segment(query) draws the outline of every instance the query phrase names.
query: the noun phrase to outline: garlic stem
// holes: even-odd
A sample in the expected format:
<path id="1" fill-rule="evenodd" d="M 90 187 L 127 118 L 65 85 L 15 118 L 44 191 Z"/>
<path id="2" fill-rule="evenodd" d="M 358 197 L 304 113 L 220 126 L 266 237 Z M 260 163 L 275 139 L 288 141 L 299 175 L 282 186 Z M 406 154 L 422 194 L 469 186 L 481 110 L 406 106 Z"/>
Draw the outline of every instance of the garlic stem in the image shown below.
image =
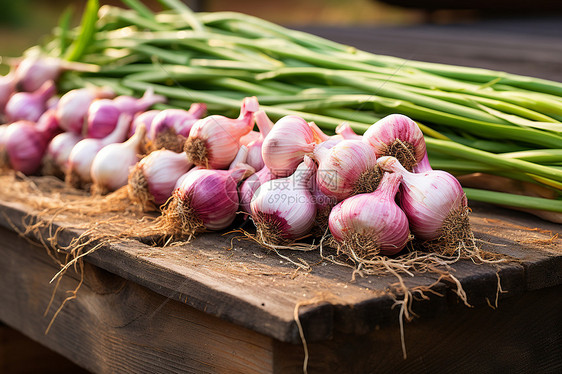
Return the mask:
<path id="1" fill-rule="evenodd" d="M 268 135 L 272 128 L 273 128 L 274 124 L 267 115 L 267 113 L 263 110 L 258 110 L 254 115 L 256 124 L 258 128 L 262 138 L 264 138 Z"/>
<path id="2" fill-rule="evenodd" d="M 316 124 L 315 122 L 310 122 L 308 123 L 313 132 L 316 143 L 321 143 L 330 139 L 330 136 L 326 135 Z"/>

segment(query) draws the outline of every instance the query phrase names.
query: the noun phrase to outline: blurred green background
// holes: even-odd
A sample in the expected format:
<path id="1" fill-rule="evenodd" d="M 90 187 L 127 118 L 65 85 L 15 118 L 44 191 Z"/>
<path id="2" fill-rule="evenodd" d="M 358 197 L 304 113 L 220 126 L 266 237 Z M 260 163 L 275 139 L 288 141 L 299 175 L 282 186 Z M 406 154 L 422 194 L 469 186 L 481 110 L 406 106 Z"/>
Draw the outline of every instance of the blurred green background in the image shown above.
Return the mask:
<path id="1" fill-rule="evenodd" d="M 357 26 L 382 26 L 411 25 L 425 23 L 465 23 L 476 22 L 486 17 L 527 16 L 534 14 L 538 11 L 549 12 L 562 10 L 562 0 L 536 0 L 526 3 L 520 3 L 509 0 L 331 0 L 292 0 L 276 1 L 244 0 L 231 1 L 227 0 L 184 0 L 192 9 L 200 11 L 216 11 L 229 10 L 238 11 L 253 15 L 290 27 L 318 25 Z M 0 0 L 0 56 L 20 56 L 25 49 L 40 42 L 57 24 L 60 16 L 69 5 L 73 8 L 73 25 L 78 25 L 86 0 Z M 143 0 L 151 9 L 158 10 L 162 8 L 157 0 Z M 100 0 L 100 5 L 107 4 L 124 6 L 120 0 Z M 6 66 L 0 66 L 0 73 L 6 73 Z"/>
<path id="2" fill-rule="evenodd" d="M 225 0 L 185 0 L 193 9 L 207 11 L 233 10 L 255 15 L 268 20 L 288 26 L 311 25 L 399 25 L 427 22 L 427 13 L 420 9 L 402 8 L 371 0 L 349 0 L 345 1 L 335 0 L 286 0 L 279 2 L 248 0 L 229 1 Z M 37 43 L 55 27 L 61 14 L 68 5 L 74 8 L 74 25 L 79 23 L 80 15 L 86 1 L 54 0 L 0 0 L 0 56 L 19 56 L 26 48 Z M 470 18 L 470 11 L 458 12 L 454 14 L 445 12 L 431 14 L 436 22 L 445 22 L 452 17 Z M 161 8 L 157 1 L 145 0 L 146 4 L 156 10 Z M 100 4 L 108 4 L 123 6 L 120 1 L 100 0 Z"/>

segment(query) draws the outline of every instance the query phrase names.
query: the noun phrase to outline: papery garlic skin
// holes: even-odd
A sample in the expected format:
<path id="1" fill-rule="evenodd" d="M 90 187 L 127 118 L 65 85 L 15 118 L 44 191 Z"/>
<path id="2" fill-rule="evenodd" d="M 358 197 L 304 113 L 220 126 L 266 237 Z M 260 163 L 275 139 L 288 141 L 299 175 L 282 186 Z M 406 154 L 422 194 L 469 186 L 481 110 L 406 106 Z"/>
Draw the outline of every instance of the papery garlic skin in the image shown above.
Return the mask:
<path id="1" fill-rule="evenodd" d="M 188 111 L 181 109 L 165 109 L 155 118 L 151 133 L 152 139 L 160 130 L 159 126 L 174 130 L 175 134 L 187 137 L 193 125 L 200 117 L 193 115 Z"/>
<path id="2" fill-rule="evenodd" d="M 129 195 L 132 200 L 140 202 L 146 209 L 151 208 L 155 205 L 157 207 L 163 204 L 170 198 L 179 178 L 186 173 L 193 166 L 187 161 L 187 156 L 184 152 L 178 153 L 169 150 L 163 149 L 152 152 L 147 156 L 141 159 L 130 173 L 128 181 L 129 191 Z"/>
<path id="3" fill-rule="evenodd" d="M 114 92 L 108 88 L 104 87 L 86 87 L 69 91 L 62 96 L 57 104 L 56 110 L 56 114 L 60 127 L 65 131 L 73 132 L 82 136 L 89 107 L 94 100 L 99 99 L 106 99 L 114 96 Z"/>
<path id="4" fill-rule="evenodd" d="M 69 156 L 67 171 L 65 179 L 67 183 L 75 187 L 82 187 L 91 182 L 92 182 L 90 174 L 91 165 L 95 156 L 103 146 L 98 139 L 83 139 L 74 146 Z"/>
<path id="5" fill-rule="evenodd" d="M 38 90 L 46 81 L 55 81 L 58 77 L 61 71 L 61 61 L 57 58 L 35 54 L 22 59 L 15 70 L 15 78 L 18 91 L 31 92 Z"/>
<path id="6" fill-rule="evenodd" d="M 57 118 L 56 120 L 55 109 L 49 109 L 44 112 L 36 122 L 36 127 L 38 131 L 40 131 L 48 142 L 57 135 L 62 132 L 59 125 Z"/>
<path id="7" fill-rule="evenodd" d="M 397 114 L 392 114 L 381 119 L 369 127 L 363 136 L 363 140 L 374 147 L 378 156 L 391 156 L 396 157 L 405 168 L 410 171 L 422 160 L 426 151 L 426 146 L 422 131 L 414 121 L 405 115 Z"/>
<path id="8" fill-rule="evenodd" d="M 220 230 L 229 226 L 234 220 L 239 203 L 236 185 L 239 179 L 238 174 L 243 174 L 243 171 L 237 171 L 233 177 L 231 171 L 209 170 L 202 169 L 197 172 L 187 175 L 179 189 L 185 194 L 192 193 L 191 204 L 199 218 L 202 219 L 206 229 L 213 230 Z"/>
<path id="9" fill-rule="evenodd" d="M 143 112 L 140 112 L 135 115 L 132 122 L 128 133 L 128 137 L 133 136 L 137 128 L 142 124 L 145 126 L 146 132 L 145 138 L 148 137 L 154 118 L 162 111 L 154 109 Z"/>
<path id="10" fill-rule="evenodd" d="M 187 176 L 189 174 L 196 171 L 197 170 L 204 169 L 206 169 L 199 166 L 193 166 L 184 174 L 179 177 L 175 184 L 174 189 L 174 190 L 178 188 L 183 182 L 183 181 Z"/>
<path id="11" fill-rule="evenodd" d="M 200 168 L 186 173 L 182 178 L 181 184 L 173 191 L 173 197 L 168 206 L 163 212 L 163 216 L 166 226 L 171 233 L 190 237 L 196 233 L 206 230 L 220 230 L 226 228 L 234 221 L 239 204 L 237 185 L 245 173 L 246 169 L 220 170 L 213 170 Z"/>
<path id="12" fill-rule="evenodd" d="M 250 204 L 252 218 L 258 230 L 258 239 L 267 244 L 279 244 L 294 241 L 308 234 L 313 226 L 316 215 L 316 206 L 313 198 L 308 188 L 309 180 L 313 176 L 316 166 L 307 155 L 291 176 L 284 178 L 275 179 L 265 182 L 255 191 L 253 199 Z"/>
<path id="13" fill-rule="evenodd" d="M 413 172 L 416 173 L 428 172 L 433 170 L 430 164 L 429 159 L 427 152 L 424 155 L 424 156 L 420 162 L 413 168 Z"/>
<path id="14" fill-rule="evenodd" d="M 314 134 L 307 122 L 300 117 L 294 115 L 290 115 L 282 118 L 276 122 L 273 128 L 265 138 L 262 147 L 262 156 L 265 164 L 273 174 L 279 177 L 284 177 L 292 174 L 303 160 L 306 155 L 310 155 L 314 150 L 316 144 Z"/>
<path id="15" fill-rule="evenodd" d="M 155 103 L 165 102 L 165 97 L 158 95 L 154 95 L 151 90 L 147 90 L 144 95 L 140 99 L 125 95 L 117 97 L 113 99 L 100 99 L 93 101 L 88 109 L 87 120 L 87 137 L 94 138 L 102 138 L 108 135 L 114 130 L 120 115 L 124 113 L 133 116 L 137 113 L 142 112 Z"/>
<path id="16" fill-rule="evenodd" d="M 0 77 L 0 123 L 4 113 L 6 104 L 11 96 L 15 91 L 15 74 L 13 68 L 8 74 Z"/>
<path id="17" fill-rule="evenodd" d="M 276 178 L 266 166 L 244 180 L 239 189 L 240 201 L 240 207 L 243 211 L 247 213 L 251 213 L 250 203 L 253 199 L 256 190 L 264 183 Z"/>
<path id="18" fill-rule="evenodd" d="M 314 157 L 318 162 L 318 171 L 316 177 L 316 181 L 321 191 L 326 195 L 334 198 L 339 201 L 356 194 L 371 192 L 375 190 L 382 175 L 377 165 L 377 156 L 373 147 L 359 140 L 344 140 L 339 142 L 331 148 L 321 147 L 317 147 L 314 153 Z"/>
<path id="19" fill-rule="evenodd" d="M 50 141 L 56 134 L 58 130 L 58 125 L 56 121 L 47 119 L 38 124 L 28 121 L 17 121 L 6 127 L 3 135 L 4 151 L 10 166 L 15 170 L 28 175 L 36 173 L 39 169 L 46 149 Z"/>
<path id="20" fill-rule="evenodd" d="M 92 102 L 88 109 L 87 118 L 87 132 L 86 136 L 89 138 L 103 138 L 112 132 L 122 112 L 120 110 L 111 99 L 97 99 Z"/>
<path id="21" fill-rule="evenodd" d="M 68 160 L 70 154 L 74 146 L 83 139 L 80 135 L 70 132 L 65 132 L 55 136 L 49 144 L 43 160 L 43 166 L 42 173 L 45 175 L 52 175 L 63 178 L 66 173 Z"/>
<path id="22" fill-rule="evenodd" d="M 34 130 L 35 124 L 29 121 L 18 121 L 9 125 L 5 135 L 6 139 L 5 148 L 9 163 L 12 169 L 23 173 L 27 175 L 33 174 L 39 169 L 42 153 L 46 147 L 46 142 L 40 134 Z"/>
<path id="23" fill-rule="evenodd" d="M 94 158 L 90 170 L 91 178 L 94 184 L 95 192 L 103 194 L 109 192 L 114 191 L 126 185 L 131 168 L 139 161 L 140 146 L 145 134 L 145 129 L 142 125 L 133 136 L 123 143 L 115 143 L 109 144 L 100 149 Z"/>
<path id="24" fill-rule="evenodd" d="M 206 104 L 196 103 L 191 105 L 189 110 L 179 109 L 167 109 L 163 110 L 154 118 L 150 130 L 147 134 L 147 137 L 150 141 L 152 150 L 164 148 L 177 152 L 182 152 L 184 143 L 196 121 L 200 119 L 206 112 Z"/>
<path id="25" fill-rule="evenodd" d="M 333 208 L 338 202 L 336 198 L 327 195 L 322 192 L 317 182 L 317 174 L 310 179 L 309 188 L 310 191 L 315 203 L 317 212 L 314 225 L 314 229 L 318 236 L 323 236 L 328 228 L 328 221 L 330 213 Z"/>
<path id="26" fill-rule="evenodd" d="M 256 170 L 261 170 L 265 165 L 262 154 L 262 149 L 264 140 L 275 124 L 270 120 L 265 111 L 261 110 L 254 114 L 255 121 L 259 129 L 258 136 L 257 138 L 253 140 L 247 145 L 248 149 L 248 153 L 246 163 L 251 166 Z"/>
<path id="27" fill-rule="evenodd" d="M 353 196 L 337 204 L 332 210 L 329 217 L 329 229 L 334 238 L 342 247 L 341 249 L 354 259 L 367 259 L 379 254 L 386 255 L 392 255 L 401 251 L 410 239 L 407 216 L 394 201 L 402 178 L 399 174 L 385 173 L 377 190 L 371 193 Z"/>
<path id="28" fill-rule="evenodd" d="M 83 139 L 74 146 L 69 156 L 68 165 L 65 181 L 72 186 L 77 187 L 82 187 L 92 182 L 91 173 L 91 169 L 92 163 L 95 157 L 100 150 L 107 145 L 124 141 L 131 121 L 131 116 L 127 114 L 122 114 L 114 131 L 103 139 L 97 139 L 91 138 Z"/>
<path id="29" fill-rule="evenodd" d="M 19 92 L 12 95 L 6 104 L 5 113 L 9 120 L 14 122 L 21 120 L 36 122 L 47 109 L 47 101 L 56 93 L 56 87 L 53 81 L 46 81 L 43 85 L 33 92 Z"/>
<path id="30" fill-rule="evenodd" d="M 254 124 L 253 113 L 259 109 L 259 105 L 255 97 L 244 98 L 242 103 L 240 115 L 236 120 L 219 115 L 214 115 L 198 120 L 191 129 L 190 134 L 184 145 L 184 151 L 187 153 L 189 161 L 196 165 L 208 168 L 219 169 L 223 169 L 228 167 L 236 155 L 240 145 L 239 141 L 242 136 L 250 132 Z"/>
<path id="31" fill-rule="evenodd" d="M 245 146 L 240 146 L 240 147 L 235 157 L 229 166 L 228 169 L 232 169 L 236 167 L 239 164 L 245 164 L 247 159 L 248 152 L 248 148 Z"/>
<path id="32" fill-rule="evenodd" d="M 444 235 L 444 222 L 457 212 L 463 216 L 467 208 L 467 198 L 458 180 L 447 172 L 439 170 L 433 170 L 420 173 L 410 173 L 393 157 L 381 157 L 378 162 L 381 168 L 401 175 L 403 179 L 400 197 L 400 205 L 406 214 L 413 234 L 420 240 L 434 240 Z"/>
<path id="33" fill-rule="evenodd" d="M 240 145 L 244 145 L 247 146 L 251 143 L 257 140 L 261 137 L 261 133 L 258 131 L 250 131 L 250 132 L 244 135 L 240 138 Z"/>
<path id="34" fill-rule="evenodd" d="M 316 122 L 308 122 L 309 126 L 313 132 L 314 137 L 316 143 L 321 143 L 326 141 L 330 139 L 330 136 L 326 135 L 315 123 Z"/>
<path id="35" fill-rule="evenodd" d="M 250 143 L 248 146 L 248 150 L 247 163 L 255 169 L 260 171 L 265 165 L 262 155 L 262 151 L 263 139 L 259 139 Z"/>
<path id="36" fill-rule="evenodd" d="M 341 136 L 345 139 L 352 140 L 362 140 L 363 138 L 362 136 L 355 133 L 348 122 L 342 122 L 341 124 L 337 126 L 335 130 L 336 134 L 340 135 Z"/>

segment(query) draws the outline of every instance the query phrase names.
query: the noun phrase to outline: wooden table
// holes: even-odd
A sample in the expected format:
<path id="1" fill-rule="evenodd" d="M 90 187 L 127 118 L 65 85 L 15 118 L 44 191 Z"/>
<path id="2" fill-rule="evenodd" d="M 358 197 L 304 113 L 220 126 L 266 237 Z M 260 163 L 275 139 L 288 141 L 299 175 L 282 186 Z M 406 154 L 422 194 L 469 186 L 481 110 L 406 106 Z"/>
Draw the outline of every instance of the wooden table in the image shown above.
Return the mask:
<path id="1" fill-rule="evenodd" d="M 416 300 L 411 307 L 418 317 L 404 324 L 404 339 L 408 357 L 403 359 L 398 312 L 392 291 L 396 278 L 391 275 L 358 277 L 352 282 L 352 269 L 321 260 L 317 252 L 291 254 L 313 264 L 311 272 L 298 271 L 286 260 L 234 234 L 215 233 L 202 235 L 185 246 L 154 247 L 135 239 L 125 239 L 105 245 L 85 258 L 83 277 L 71 270 L 61 280 L 51 308 L 44 316 L 55 285 L 48 283 L 59 268 L 42 245 L 37 245 L 38 235 L 30 233 L 27 240 L 17 234 L 38 215 L 27 203 L 0 196 L 0 235 L 1 240 L 0 282 L 3 292 L 0 312 L 1 321 L 92 372 L 152 373 L 156 372 L 289 373 L 303 371 L 304 348 L 294 316 L 297 309 L 309 353 L 308 371 L 312 373 L 387 373 L 454 372 L 460 373 L 533 372 L 562 372 L 562 245 L 558 236 L 561 227 L 533 216 L 483 204 L 474 204 L 471 222 L 482 247 L 511 256 L 519 261 L 497 266 L 461 261 L 452 266 L 468 297 L 470 308 L 461 303 L 450 280 L 437 282 L 427 300 Z M 428 26 L 399 29 L 307 29 L 362 48 L 403 57 L 494 68 L 562 80 L 560 57 L 562 53 L 561 35 L 517 33 L 506 23 L 503 31 L 500 23 L 479 27 Z M 63 220 L 54 220 L 51 232 L 41 230 L 42 237 L 48 237 L 58 226 L 64 229 L 58 237 L 59 244 L 67 243 L 81 232 Z M 431 274 L 419 274 L 405 280 L 410 287 L 432 285 L 439 277 Z M 61 309 L 48 334 L 44 334 L 58 306 L 82 280 L 80 292 Z"/>

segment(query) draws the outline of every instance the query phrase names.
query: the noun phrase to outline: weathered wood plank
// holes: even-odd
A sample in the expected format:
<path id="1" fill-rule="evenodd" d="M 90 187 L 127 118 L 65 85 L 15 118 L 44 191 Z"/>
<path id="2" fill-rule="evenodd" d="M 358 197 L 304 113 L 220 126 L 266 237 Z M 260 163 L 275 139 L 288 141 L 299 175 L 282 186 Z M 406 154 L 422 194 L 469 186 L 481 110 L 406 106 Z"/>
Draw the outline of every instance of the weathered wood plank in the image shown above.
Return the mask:
<path id="1" fill-rule="evenodd" d="M 3 259 L 0 263 L 0 285 L 5 291 L 5 303 L 0 304 L 0 319 L 94 372 L 271 372 L 286 373 L 301 372 L 303 345 L 282 343 L 198 311 L 179 302 L 163 297 L 136 284 L 86 263 L 85 281 L 78 298 L 65 305 L 48 335 L 43 334 L 54 310 L 42 317 L 53 287 L 47 283 L 56 268 L 42 248 L 30 245 L 7 230 L 0 229 L 0 235 L 6 243 L 18 244 L 3 246 Z M 377 371 L 382 373 L 399 371 L 408 373 L 435 371 L 447 366 L 463 372 L 496 372 L 507 368 L 514 372 L 526 372 L 533 370 L 548 372 L 560 367 L 562 300 L 558 297 L 562 290 L 558 286 L 503 299 L 496 310 L 486 307 L 467 309 L 458 304 L 405 325 L 405 335 L 409 359 L 402 360 L 399 327 L 394 323 L 385 323 L 378 318 L 374 318 L 379 324 L 365 329 L 364 333 L 337 328 L 329 339 L 318 342 L 309 342 L 310 357 L 309 372 L 325 372 L 358 373 Z M 67 291 L 76 288 L 79 278 L 73 271 L 63 278 L 54 306 L 59 306 Z"/>
<path id="2" fill-rule="evenodd" d="M 472 220 L 475 230 L 487 233 L 494 238 L 493 243 L 503 245 L 500 251 L 521 260 L 521 264 L 525 269 L 526 289 L 533 290 L 562 284 L 562 250 L 559 237 L 562 233 L 561 225 L 533 218 L 533 216 L 525 214 L 520 214 L 511 210 L 495 207 L 491 208 L 483 204 L 471 204 L 478 211 L 489 212 L 489 214 L 479 214 L 477 219 Z"/>
<path id="3" fill-rule="evenodd" d="M 310 273 L 296 272 L 292 265 L 250 242 L 234 240 L 232 235 L 226 236 L 214 233 L 201 235 L 189 244 L 165 248 L 151 247 L 134 240 L 126 240 L 107 246 L 88 256 L 87 261 L 108 271 L 146 287 L 162 295 L 181 302 L 215 316 L 282 341 L 297 343 L 300 339 L 293 317 L 295 304 L 322 296 L 332 300 L 302 307 L 300 316 L 309 341 L 329 339 L 337 331 L 365 333 L 382 325 L 398 323 L 398 308 L 391 308 L 395 300 L 388 292 L 389 285 L 397 281 L 391 276 L 364 277 L 351 282 L 352 270 L 326 262 L 314 266 Z M 496 218 L 488 206 L 474 211 L 472 222 L 477 236 L 483 240 L 483 246 L 506 253 L 522 260 L 522 264 L 501 265 L 499 273 L 503 292 L 498 298 L 510 297 L 524 292 L 531 285 L 539 288 L 560 283 L 562 268 L 555 266 L 560 259 L 561 244 L 556 240 L 549 244 L 550 252 L 545 252 L 543 242 L 550 239 L 552 234 L 550 225 L 540 225 L 548 229 L 535 230 L 537 221 L 526 215 L 510 215 L 510 220 Z M 454 274 L 463 284 L 472 305 L 495 303 L 498 282 L 496 267 L 460 262 L 454 266 Z M 449 307 L 458 303 L 453 283 L 439 285 L 434 289 L 445 297 L 433 297 L 428 301 L 414 303 L 414 311 L 421 316 L 431 316 L 447 311 Z M 11 223 L 22 225 L 21 220 L 26 214 L 26 206 L 4 202 L 2 210 L 11 217 Z M 409 286 L 428 286 L 436 281 L 437 276 L 418 275 L 406 281 Z M 318 253 L 300 253 L 297 255 L 310 263 L 319 263 Z M 550 267 L 554 273 L 546 279 L 528 275 Z M 77 231 L 67 230 L 59 238 L 65 243 L 77 235 Z M 0 223 L 7 226 L 5 218 L 0 217 Z"/>
<path id="4" fill-rule="evenodd" d="M 48 283 L 56 270 L 54 263 L 47 255 L 44 249 L 33 246 L 8 230 L 0 229 L 0 237 L 3 243 L 0 265 L 0 287 L 4 290 L 0 308 L 0 320 L 65 356 L 85 368 L 94 372 L 148 373 L 161 372 L 204 373 L 253 373 L 270 372 L 272 365 L 272 339 L 214 317 L 157 294 L 143 287 L 88 264 L 85 269 L 85 280 L 79 292 L 79 297 L 69 302 L 61 311 L 47 335 L 45 331 L 56 309 L 67 295 L 67 291 L 75 289 L 80 278 L 76 273 L 69 273 L 62 279 L 53 306 L 45 318 L 43 315 L 54 287 Z"/>
<path id="5" fill-rule="evenodd" d="M 397 326 L 386 326 L 362 335 L 337 333 L 331 341 L 309 344 L 309 373 L 442 373 L 556 373 L 562 371 L 562 285 L 523 294 L 504 300 L 496 310 L 484 307 L 469 310 L 459 307 L 447 314 L 415 321 L 405 325 L 405 339 L 408 358 L 403 360 L 399 332 Z M 275 346 L 275 373 L 302 373 L 304 355 L 302 346 L 277 342 Z"/>

